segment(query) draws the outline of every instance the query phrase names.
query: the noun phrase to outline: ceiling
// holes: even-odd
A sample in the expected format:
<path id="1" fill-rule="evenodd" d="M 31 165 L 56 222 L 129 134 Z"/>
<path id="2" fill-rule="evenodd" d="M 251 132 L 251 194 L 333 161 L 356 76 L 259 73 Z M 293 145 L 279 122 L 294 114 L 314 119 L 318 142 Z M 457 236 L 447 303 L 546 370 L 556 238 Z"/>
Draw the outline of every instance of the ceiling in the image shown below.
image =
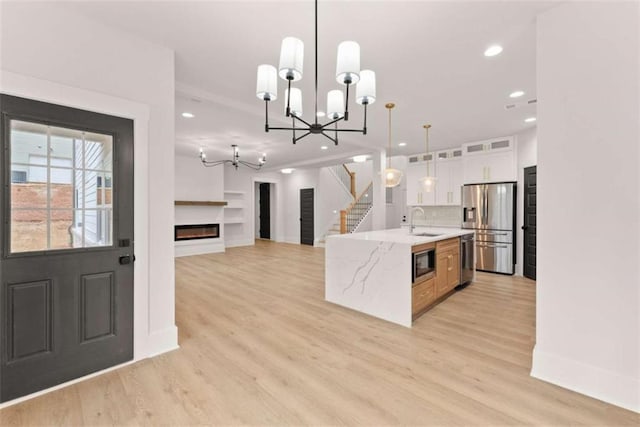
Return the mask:
<path id="1" fill-rule="evenodd" d="M 256 65 L 267 63 L 277 66 L 281 40 L 287 36 L 296 36 L 305 42 L 304 77 L 295 84 L 303 90 L 305 119 L 313 120 L 313 1 L 222 1 L 102 2 L 88 1 L 63 4 L 90 18 L 175 50 L 176 60 L 176 148 L 177 153 L 196 155 L 199 147 L 206 149 L 210 159 L 231 154 L 230 144 L 239 144 L 242 159 L 252 161 L 265 151 L 270 168 L 337 163 L 352 155 L 372 152 L 387 145 L 388 118 L 384 103 L 393 101 L 392 154 L 409 154 L 424 151 L 424 123 L 431 123 L 430 148 L 434 150 L 454 147 L 466 142 L 517 133 L 534 125 L 523 123 L 524 118 L 535 115 L 535 104 L 507 110 L 504 105 L 514 102 L 508 95 L 515 90 L 525 91 L 522 101 L 535 98 L 535 22 L 537 14 L 554 6 L 559 2 L 509 1 L 423 1 L 319 1 L 319 109 L 324 110 L 327 91 L 339 87 L 334 78 L 337 44 L 344 40 L 357 40 L 361 46 L 361 66 L 377 71 L 377 102 L 369 107 L 368 134 L 343 136 L 338 147 L 320 135 L 310 135 L 293 147 L 290 132 L 276 131 L 264 133 L 264 103 L 255 97 Z M 270 124 L 288 125 L 283 116 L 284 81 L 279 80 L 279 100 L 270 103 Z M 362 127 L 362 107 L 351 102 L 349 128 Z M 502 44 L 504 53 L 487 59 L 482 52 L 493 43 Z M 196 116 L 188 120 L 180 116 L 184 110 Z M 407 142 L 406 148 L 396 146 L 401 141 Z"/>

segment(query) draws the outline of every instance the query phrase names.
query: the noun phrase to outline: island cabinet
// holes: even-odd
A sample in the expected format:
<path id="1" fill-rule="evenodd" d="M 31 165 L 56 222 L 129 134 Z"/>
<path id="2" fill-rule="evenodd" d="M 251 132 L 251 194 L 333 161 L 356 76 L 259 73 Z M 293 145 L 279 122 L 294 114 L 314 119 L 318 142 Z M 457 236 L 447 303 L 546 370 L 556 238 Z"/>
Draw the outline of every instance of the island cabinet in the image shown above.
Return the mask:
<path id="1" fill-rule="evenodd" d="M 436 260 L 435 283 L 435 296 L 438 298 L 453 290 L 459 284 L 460 278 L 460 238 L 453 238 L 436 242 Z"/>

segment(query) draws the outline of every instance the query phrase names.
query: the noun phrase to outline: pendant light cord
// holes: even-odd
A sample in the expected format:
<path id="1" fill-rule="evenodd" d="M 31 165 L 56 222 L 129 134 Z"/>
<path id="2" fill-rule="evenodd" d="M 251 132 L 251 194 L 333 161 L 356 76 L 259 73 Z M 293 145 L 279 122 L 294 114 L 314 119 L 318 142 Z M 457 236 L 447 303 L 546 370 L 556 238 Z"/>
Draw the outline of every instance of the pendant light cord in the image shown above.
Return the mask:
<path id="1" fill-rule="evenodd" d="M 429 128 L 432 126 L 428 124 L 426 125 L 424 125 L 424 126 L 426 133 L 425 142 L 426 140 L 426 156 L 428 156 L 429 150 Z M 426 161 L 427 177 L 431 176 L 430 175 L 429 166 L 429 161 L 427 157 L 425 157 Z"/>
<path id="2" fill-rule="evenodd" d="M 391 151 L 391 138 L 392 134 L 391 127 L 391 108 L 389 108 L 389 118 L 388 123 L 389 121 L 388 138 L 388 146 L 387 163 L 387 167 L 389 170 L 391 163 L 390 164 Z"/>

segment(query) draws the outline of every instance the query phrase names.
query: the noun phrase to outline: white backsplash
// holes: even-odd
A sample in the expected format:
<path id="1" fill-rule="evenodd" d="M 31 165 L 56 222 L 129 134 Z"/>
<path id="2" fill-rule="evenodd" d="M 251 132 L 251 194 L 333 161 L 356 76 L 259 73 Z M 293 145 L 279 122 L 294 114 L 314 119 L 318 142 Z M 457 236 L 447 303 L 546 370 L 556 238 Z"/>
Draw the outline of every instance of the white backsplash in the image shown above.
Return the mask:
<path id="1" fill-rule="evenodd" d="M 415 217 L 414 224 L 420 226 L 434 226 L 457 227 L 461 227 L 462 215 L 462 210 L 460 206 L 421 206 L 425 213 L 424 217 L 418 212 Z M 408 223 L 411 217 L 408 215 L 405 221 Z"/>

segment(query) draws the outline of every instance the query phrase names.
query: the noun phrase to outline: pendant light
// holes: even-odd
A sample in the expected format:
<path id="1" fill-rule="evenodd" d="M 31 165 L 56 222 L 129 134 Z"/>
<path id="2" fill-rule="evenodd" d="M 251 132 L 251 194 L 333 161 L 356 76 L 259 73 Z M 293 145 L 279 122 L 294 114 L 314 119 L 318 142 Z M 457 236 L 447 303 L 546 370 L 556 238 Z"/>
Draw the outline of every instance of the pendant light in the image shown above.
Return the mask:
<path id="1" fill-rule="evenodd" d="M 389 110 L 389 144 L 387 154 L 387 167 L 384 171 L 385 179 L 385 186 L 389 188 L 390 187 L 395 187 L 399 185 L 401 181 L 402 177 L 402 172 L 399 170 L 391 167 L 391 110 L 395 107 L 395 103 L 388 103 L 384 106 Z"/>
<path id="2" fill-rule="evenodd" d="M 436 177 L 430 175 L 429 161 L 427 159 L 426 164 L 426 176 L 419 180 L 421 188 L 426 192 L 432 192 L 435 184 Z M 428 156 L 429 150 L 429 129 L 431 126 L 430 124 L 426 124 L 423 126 L 426 132 L 426 145 L 425 149 Z"/>

